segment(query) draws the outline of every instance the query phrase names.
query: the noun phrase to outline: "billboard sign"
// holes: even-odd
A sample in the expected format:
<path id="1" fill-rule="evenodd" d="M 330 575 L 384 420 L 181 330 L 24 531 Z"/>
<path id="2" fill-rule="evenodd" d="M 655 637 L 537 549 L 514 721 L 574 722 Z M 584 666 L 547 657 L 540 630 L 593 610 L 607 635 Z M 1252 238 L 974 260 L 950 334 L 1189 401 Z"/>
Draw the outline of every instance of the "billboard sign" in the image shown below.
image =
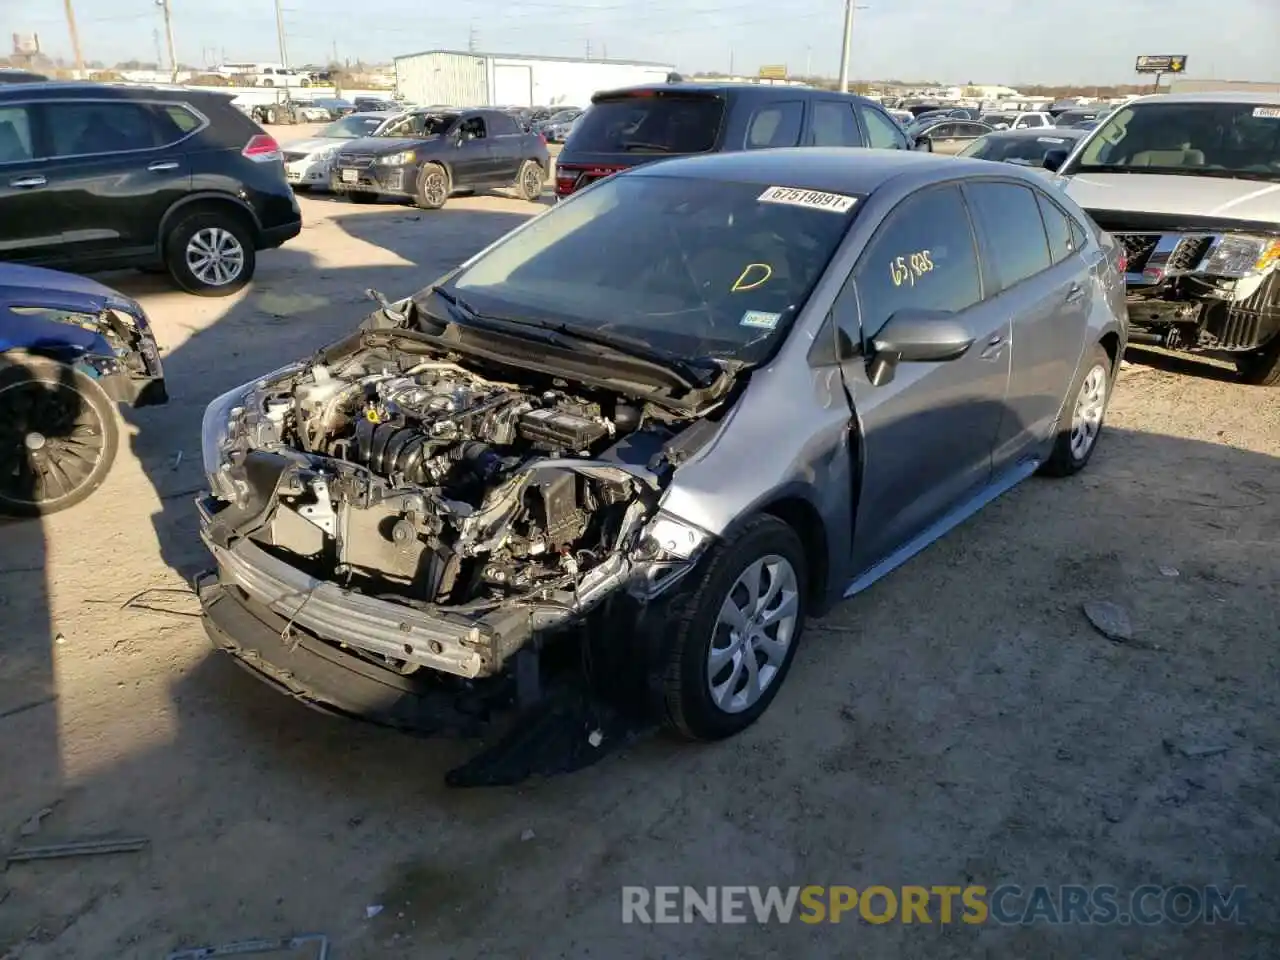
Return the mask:
<path id="1" fill-rule="evenodd" d="M 1145 74 L 1171 73 L 1176 74 L 1184 73 L 1188 57 L 1185 55 L 1147 55 L 1137 57 L 1135 72 Z"/>
<path id="2" fill-rule="evenodd" d="M 766 65 L 760 67 L 758 74 L 761 79 L 775 79 L 780 80 L 787 79 L 788 75 L 787 65 Z"/>

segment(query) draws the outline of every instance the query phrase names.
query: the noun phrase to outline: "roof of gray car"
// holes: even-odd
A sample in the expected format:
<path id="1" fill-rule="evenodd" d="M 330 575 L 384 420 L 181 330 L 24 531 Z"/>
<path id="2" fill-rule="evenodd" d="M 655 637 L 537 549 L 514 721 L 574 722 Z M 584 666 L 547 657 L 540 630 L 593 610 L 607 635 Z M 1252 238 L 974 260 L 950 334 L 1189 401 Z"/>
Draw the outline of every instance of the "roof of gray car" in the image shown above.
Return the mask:
<path id="1" fill-rule="evenodd" d="M 925 180 L 942 180 L 966 173 L 991 175 L 991 162 L 900 150 L 800 147 L 716 153 L 669 160 L 632 169 L 636 175 L 685 177 L 795 187 L 857 195 L 870 194 L 887 181 L 904 173 L 915 173 Z"/>
<path id="2" fill-rule="evenodd" d="M 987 136 L 1018 139 L 1045 138 L 1079 139 L 1092 131 L 1081 128 L 1048 126 L 1050 127 L 1038 127 L 996 130 Z"/>
<path id="3" fill-rule="evenodd" d="M 1140 103 L 1194 104 L 1202 103 L 1239 104 L 1274 106 L 1280 106 L 1280 93 L 1272 92 L 1237 90 L 1225 90 L 1221 91 L 1155 94 L 1135 98 L 1125 103 L 1125 107 Z"/>

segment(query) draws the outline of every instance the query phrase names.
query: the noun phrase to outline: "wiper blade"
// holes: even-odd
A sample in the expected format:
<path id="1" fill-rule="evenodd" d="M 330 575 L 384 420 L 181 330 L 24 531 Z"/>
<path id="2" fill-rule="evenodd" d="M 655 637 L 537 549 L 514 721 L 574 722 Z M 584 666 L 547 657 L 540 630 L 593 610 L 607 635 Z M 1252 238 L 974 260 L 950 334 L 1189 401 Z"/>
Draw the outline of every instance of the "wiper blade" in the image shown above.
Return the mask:
<path id="1" fill-rule="evenodd" d="M 560 321 L 552 321 L 536 319 L 522 319 L 509 322 L 530 325 L 580 343 L 586 343 L 604 347 L 613 352 L 668 368 L 692 384 L 705 383 L 714 378 L 716 371 L 676 354 L 658 349 L 640 339 L 618 334 L 611 334 L 580 327 Z"/>
<path id="2" fill-rule="evenodd" d="M 621 144 L 622 149 L 627 150 L 650 150 L 667 153 L 672 152 L 672 148 L 667 145 L 641 141 L 626 141 Z"/>

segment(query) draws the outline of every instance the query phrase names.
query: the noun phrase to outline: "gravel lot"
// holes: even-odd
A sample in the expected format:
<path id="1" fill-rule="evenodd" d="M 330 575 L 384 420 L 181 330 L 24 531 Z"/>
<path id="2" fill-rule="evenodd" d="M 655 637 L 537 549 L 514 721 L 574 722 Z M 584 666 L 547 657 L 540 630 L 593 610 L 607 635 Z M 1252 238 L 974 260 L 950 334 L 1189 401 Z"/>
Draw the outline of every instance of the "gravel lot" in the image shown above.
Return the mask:
<path id="1" fill-rule="evenodd" d="M 12 842 L 40 843 L 111 834 L 149 837 L 144 853 L 10 866 L 0 877 L 0 958 L 158 958 L 179 947 L 321 930 L 332 937 L 334 959 L 405 957 L 926 957 L 1274 957 L 1280 954 L 1280 776 L 1275 645 L 1280 635 L 1280 393 L 1237 386 L 1223 369 L 1142 354 L 1123 372 L 1103 444 L 1088 471 L 1071 481 L 1029 481 L 879 585 L 811 627 L 785 690 L 760 724 L 734 741 L 696 748 L 653 737 L 573 776 L 494 791 L 447 791 L 440 778 L 471 746 L 421 741 L 312 713 L 214 657 L 187 596 L 150 594 L 167 613 L 121 606 L 141 590 L 176 591 L 205 564 L 190 499 L 201 483 L 198 430 L 203 406 L 216 394 L 339 336 L 369 310 L 364 288 L 407 294 L 528 216 L 534 208 L 513 198 L 458 199 L 438 213 L 304 198 L 305 234 L 261 259 L 253 289 L 229 303 L 175 293 L 162 278 L 125 274 L 107 280 L 145 303 L 166 349 L 171 405 L 131 415 L 131 439 L 107 485 L 87 503 L 47 521 L 0 527 L 0 828 Z M 866 926 L 622 926 L 619 887 L 629 884 L 985 884 L 1241 884 L 1249 888 L 1245 925 L 1132 927 Z M 1118 645 L 1098 635 L 1080 611 L 1085 600 L 1114 600 L 1132 615 L 1135 642 Z"/>

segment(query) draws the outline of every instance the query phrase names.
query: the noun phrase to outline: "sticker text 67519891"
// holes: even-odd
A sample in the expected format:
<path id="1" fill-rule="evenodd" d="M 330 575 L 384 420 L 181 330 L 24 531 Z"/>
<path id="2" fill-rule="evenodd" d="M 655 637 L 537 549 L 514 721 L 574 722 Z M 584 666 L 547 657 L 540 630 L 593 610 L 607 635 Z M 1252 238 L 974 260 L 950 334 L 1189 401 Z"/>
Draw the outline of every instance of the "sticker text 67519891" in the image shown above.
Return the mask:
<path id="1" fill-rule="evenodd" d="M 758 202 L 781 204 L 824 210 L 841 214 L 845 213 L 852 209 L 857 202 L 857 198 L 828 192 L 780 186 L 771 186 L 758 197 Z"/>
<path id="2" fill-rule="evenodd" d="M 934 267 L 930 250 L 925 249 L 909 255 L 896 257 L 890 263 L 891 276 L 895 286 L 900 286 L 905 283 L 914 286 L 916 281 L 932 271 Z"/>

